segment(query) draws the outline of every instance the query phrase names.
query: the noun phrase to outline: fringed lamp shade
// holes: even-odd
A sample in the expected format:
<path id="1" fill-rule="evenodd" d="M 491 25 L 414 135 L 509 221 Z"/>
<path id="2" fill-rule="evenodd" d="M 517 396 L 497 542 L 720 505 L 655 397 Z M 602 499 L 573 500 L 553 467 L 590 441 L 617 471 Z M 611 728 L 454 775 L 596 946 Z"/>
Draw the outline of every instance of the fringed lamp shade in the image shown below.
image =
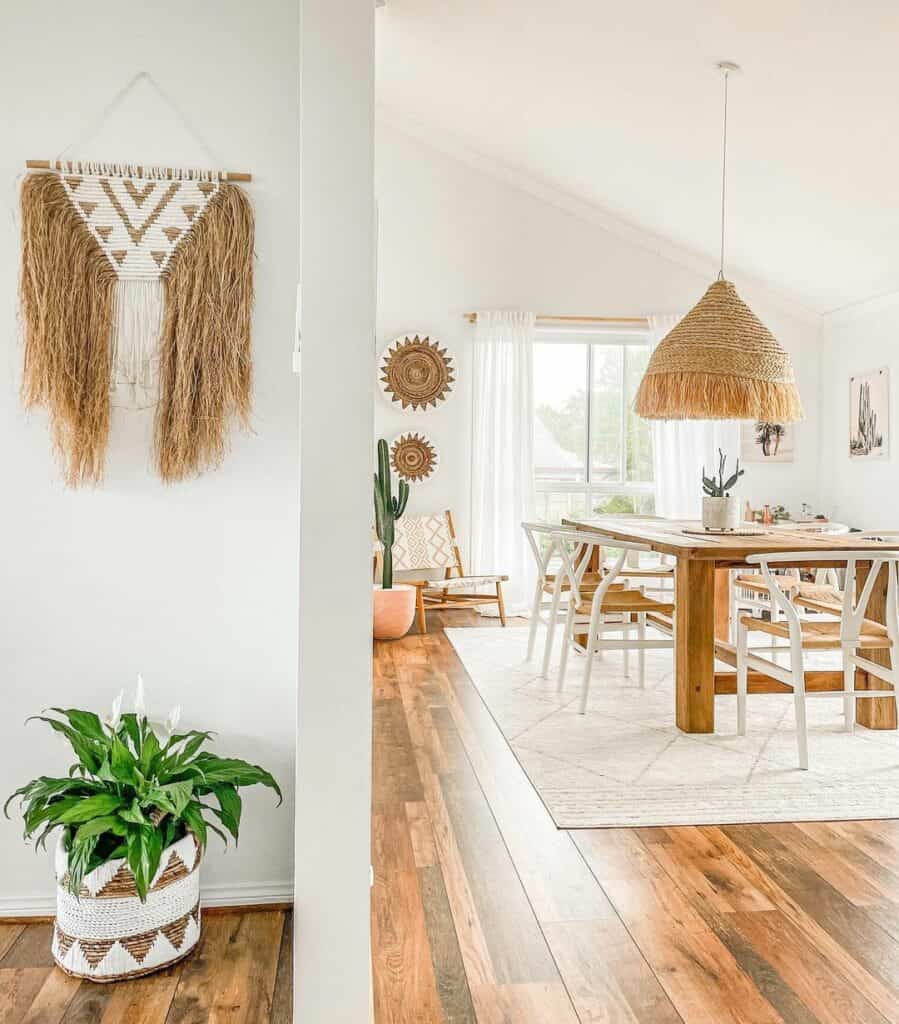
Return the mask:
<path id="1" fill-rule="evenodd" d="M 636 414 L 648 419 L 752 419 L 770 422 L 789 422 L 802 419 L 804 415 L 789 355 L 738 295 L 732 283 L 719 279 L 711 285 L 697 305 L 665 336 L 653 353 L 635 400 Z"/>

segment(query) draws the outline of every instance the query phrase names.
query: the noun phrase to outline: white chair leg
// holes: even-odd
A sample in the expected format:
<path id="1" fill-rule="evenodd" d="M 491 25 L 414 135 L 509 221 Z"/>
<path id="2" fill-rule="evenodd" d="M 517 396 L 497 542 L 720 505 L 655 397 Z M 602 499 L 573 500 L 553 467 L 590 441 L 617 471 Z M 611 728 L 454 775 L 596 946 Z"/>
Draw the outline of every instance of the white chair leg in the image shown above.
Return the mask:
<path id="1" fill-rule="evenodd" d="M 554 588 L 550 611 L 541 672 L 540 677 L 544 679 L 549 679 L 549 669 L 553 646 L 555 627 L 557 622 L 560 599 L 560 590 L 557 584 Z"/>
<path id="2" fill-rule="evenodd" d="M 533 657 L 536 639 L 537 630 L 541 621 L 540 614 L 540 610 L 543 598 L 543 591 L 544 581 L 542 578 L 537 581 L 536 592 L 531 611 L 531 620 L 529 626 L 528 643 L 527 648 L 526 661 L 530 662 Z"/>
<path id="3" fill-rule="evenodd" d="M 737 591 L 736 580 L 737 574 L 731 570 L 729 582 L 729 626 L 728 633 L 732 642 L 736 643 L 737 628 Z"/>
<path id="4" fill-rule="evenodd" d="M 737 733 L 742 736 L 746 734 L 748 679 L 747 653 L 748 645 L 748 627 L 738 622 L 737 629 L 737 643 L 736 648 L 737 670 Z"/>
<path id="5" fill-rule="evenodd" d="M 808 742 L 805 695 L 804 690 L 804 669 L 801 653 L 797 661 L 794 651 L 792 660 L 795 716 L 799 762 L 801 770 L 807 770 L 809 765 L 808 752 Z"/>
<path id="6" fill-rule="evenodd" d="M 582 682 L 581 698 L 579 711 L 583 716 L 586 712 L 590 686 L 593 658 L 598 646 L 601 651 L 601 635 L 599 629 L 599 624 L 602 617 L 597 607 L 592 609 L 586 648 L 585 661 Z"/>
<path id="7" fill-rule="evenodd" d="M 844 692 L 848 693 L 855 690 L 855 667 L 849 660 L 850 656 L 855 654 L 855 648 L 843 651 L 844 665 L 844 678 L 843 682 Z M 843 700 L 844 722 L 844 729 L 849 732 L 854 731 L 855 719 L 855 699 L 850 696 L 844 696 Z"/>
<path id="8" fill-rule="evenodd" d="M 564 682 L 570 646 L 574 641 L 574 627 L 575 609 L 574 605 L 570 605 L 563 626 L 563 633 L 562 648 L 557 678 L 557 693 L 561 693 L 564 687 Z"/>
<path id="9" fill-rule="evenodd" d="M 631 617 L 629 613 L 625 613 L 622 617 L 622 637 L 624 641 L 629 641 L 630 637 L 630 625 Z M 629 678 L 630 672 L 630 653 L 629 648 L 625 646 L 623 653 L 623 667 L 625 676 Z"/>
<path id="10" fill-rule="evenodd" d="M 639 687 L 645 688 L 645 649 L 641 646 L 638 650 L 638 669 Z M 646 637 L 646 613 L 641 611 L 638 615 L 637 638 L 641 643 L 645 641 Z"/>

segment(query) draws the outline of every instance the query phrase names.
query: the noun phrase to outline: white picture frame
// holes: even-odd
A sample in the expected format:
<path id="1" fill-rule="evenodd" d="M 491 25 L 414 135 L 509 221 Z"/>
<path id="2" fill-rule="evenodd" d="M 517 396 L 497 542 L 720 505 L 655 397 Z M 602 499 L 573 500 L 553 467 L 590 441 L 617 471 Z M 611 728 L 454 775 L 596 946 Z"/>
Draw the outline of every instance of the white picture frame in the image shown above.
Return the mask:
<path id="1" fill-rule="evenodd" d="M 849 456 L 853 459 L 877 457 L 886 457 L 889 453 L 890 426 L 889 417 L 889 367 L 881 368 L 850 377 L 849 426 Z"/>
<path id="2" fill-rule="evenodd" d="M 763 463 L 768 464 L 793 462 L 795 458 L 795 441 L 796 423 L 775 423 L 753 420 L 740 422 L 740 453 L 741 463 Z"/>

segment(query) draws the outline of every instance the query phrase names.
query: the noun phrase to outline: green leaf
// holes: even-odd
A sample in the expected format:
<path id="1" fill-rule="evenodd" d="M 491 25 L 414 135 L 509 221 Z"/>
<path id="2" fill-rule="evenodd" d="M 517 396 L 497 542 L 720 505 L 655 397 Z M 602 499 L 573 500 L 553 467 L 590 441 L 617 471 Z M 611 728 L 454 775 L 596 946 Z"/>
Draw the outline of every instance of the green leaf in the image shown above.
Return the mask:
<path id="1" fill-rule="evenodd" d="M 183 810 L 182 816 L 190 829 L 194 834 L 201 848 L 205 848 L 207 840 L 207 825 L 202 813 L 202 805 L 197 801 L 191 801 Z"/>
<path id="2" fill-rule="evenodd" d="M 47 716 L 32 716 L 32 718 L 42 721 L 48 724 L 56 731 L 65 736 L 82 765 L 92 774 L 98 769 L 102 759 L 102 753 L 96 741 L 85 738 L 78 732 L 67 724 Z"/>
<path id="3" fill-rule="evenodd" d="M 80 842 L 92 836 L 99 836 L 108 832 L 120 836 L 126 836 L 127 830 L 118 817 L 113 815 L 98 817 L 79 825 L 76 834 L 76 842 Z"/>
<path id="4" fill-rule="evenodd" d="M 136 824 L 149 824 L 148 820 L 142 811 L 137 796 L 133 799 L 130 807 L 125 807 L 118 812 L 118 818 L 124 821 Z"/>
<path id="5" fill-rule="evenodd" d="M 225 827 L 237 841 L 239 837 L 239 828 L 242 811 L 242 800 L 236 788 L 232 785 L 214 785 L 212 790 L 219 803 L 220 810 L 219 817 Z"/>
<path id="6" fill-rule="evenodd" d="M 154 731 L 148 726 L 146 730 L 146 734 L 141 749 L 139 762 L 141 770 L 144 775 L 148 775 L 150 771 L 154 759 L 160 751 L 160 747 L 158 739 Z"/>
<path id="7" fill-rule="evenodd" d="M 175 746 L 185 740 L 189 740 L 181 750 L 170 755 L 165 762 L 167 769 L 173 769 L 188 762 L 197 752 L 203 744 L 215 735 L 211 732 L 190 731 L 192 732 L 172 736 L 165 748 L 167 752 L 171 751 Z"/>
<path id="8" fill-rule="evenodd" d="M 50 709 L 67 718 L 70 724 L 75 730 L 88 739 L 97 740 L 104 743 L 108 741 L 108 736 L 99 718 L 95 713 L 83 711 L 76 709 L 66 709 L 55 707 Z"/>
<path id="9" fill-rule="evenodd" d="M 136 887 L 141 901 L 145 903 L 151 882 L 159 866 L 162 850 L 162 833 L 153 826 L 132 826 L 127 835 L 127 859 L 135 880 Z"/>
<path id="10" fill-rule="evenodd" d="M 99 840 L 97 835 L 87 837 L 81 841 L 76 840 L 68 844 L 68 885 L 69 891 L 76 895 L 80 888 L 91 858 Z"/>
<path id="11" fill-rule="evenodd" d="M 122 740 L 117 735 L 112 741 L 110 755 L 110 764 L 112 776 L 115 781 L 134 785 L 138 782 L 137 763 L 133 754 Z"/>
<path id="12" fill-rule="evenodd" d="M 152 803 L 160 809 L 179 817 L 190 800 L 194 789 L 194 784 L 192 780 L 183 780 L 159 786 L 155 786 L 147 789 L 143 798 L 144 803 Z"/>
<path id="13" fill-rule="evenodd" d="M 210 792 L 214 783 L 224 782 L 239 787 L 261 784 L 273 789 L 279 797 L 279 803 L 283 799 L 280 788 L 271 774 L 260 767 L 239 759 L 225 759 L 206 753 L 199 755 L 186 769 L 200 776 L 207 787 L 205 791 Z"/>
<path id="14" fill-rule="evenodd" d="M 141 734 L 140 725 L 134 713 L 127 713 L 122 715 L 120 726 L 119 733 L 123 733 L 130 739 L 135 755 L 141 750 Z"/>
<path id="15" fill-rule="evenodd" d="M 74 797 L 74 803 L 54 819 L 63 824 L 76 824 L 88 821 L 94 817 L 110 814 L 124 806 L 124 802 L 122 798 L 114 794 L 100 793 L 83 799 Z"/>

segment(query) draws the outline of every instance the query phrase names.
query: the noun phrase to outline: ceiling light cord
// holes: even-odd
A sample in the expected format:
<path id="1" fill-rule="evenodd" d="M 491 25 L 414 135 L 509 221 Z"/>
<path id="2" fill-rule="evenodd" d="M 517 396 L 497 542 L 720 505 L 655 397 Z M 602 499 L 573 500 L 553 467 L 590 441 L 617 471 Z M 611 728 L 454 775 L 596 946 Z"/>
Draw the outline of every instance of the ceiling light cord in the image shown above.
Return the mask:
<path id="1" fill-rule="evenodd" d="M 725 234 L 727 149 L 727 118 L 729 69 L 724 67 L 724 95 L 723 128 L 722 166 L 721 187 L 721 220 L 720 243 L 720 259 L 718 281 L 725 281 L 724 268 Z"/>

